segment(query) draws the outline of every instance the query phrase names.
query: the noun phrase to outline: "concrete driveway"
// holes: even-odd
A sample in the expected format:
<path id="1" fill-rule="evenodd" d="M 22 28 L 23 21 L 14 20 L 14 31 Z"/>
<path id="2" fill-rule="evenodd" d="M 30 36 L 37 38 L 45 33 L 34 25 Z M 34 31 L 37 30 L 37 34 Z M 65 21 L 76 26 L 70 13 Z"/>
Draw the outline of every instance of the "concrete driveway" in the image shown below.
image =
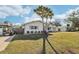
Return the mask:
<path id="1" fill-rule="evenodd" d="M 11 36 L 4 36 L 0 37 L 0 51 L 3 51 L 8 45 L 15 35 Z"/>

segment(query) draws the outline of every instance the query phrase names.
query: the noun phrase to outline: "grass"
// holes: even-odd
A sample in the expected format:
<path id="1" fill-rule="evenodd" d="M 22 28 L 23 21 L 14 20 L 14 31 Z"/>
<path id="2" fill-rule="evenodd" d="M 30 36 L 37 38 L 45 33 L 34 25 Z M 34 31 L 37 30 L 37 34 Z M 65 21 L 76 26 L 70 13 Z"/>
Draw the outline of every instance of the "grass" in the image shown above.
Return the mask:
<path id="1" fill-rule="evenodd" d="M 16 35 L 14 38 L 5 50 L 0 52 L 0 53 L 4 53 L 7 54 L 5 53 L 14 54 L 20 54 L 20 53 L 24 54 L 28 53 L 35 54 L 33 53 L 37 54 L 35 53 L 41 53 L 42 51 L 42 35 Z M 50 33 L 53 35 L 49 35 L 48 40 L 49 38 L 49 40 L 52 45 L 56 50 L 57 51 L 60 53 L 79 53 L 79 32 L 57 32 L 55 33 Z M 46 53 L 55 53 L 51 48 L 47 42 L 46 43 Z"/>

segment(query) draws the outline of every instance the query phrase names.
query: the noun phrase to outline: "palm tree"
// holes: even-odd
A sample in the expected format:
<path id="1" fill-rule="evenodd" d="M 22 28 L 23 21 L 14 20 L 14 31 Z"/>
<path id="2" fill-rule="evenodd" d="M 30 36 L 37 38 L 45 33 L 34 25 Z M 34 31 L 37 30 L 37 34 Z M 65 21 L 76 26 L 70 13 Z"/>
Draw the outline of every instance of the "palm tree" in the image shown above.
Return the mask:
<path id="1" fill-rule="evenodd" d="M 51 20 L 54 15 L 54 14 L 49 8 L 48 16 L 50 20 L 49 25 L 51 22 Z"/>
<path id="2" fill-rule="evenodd" d="M 37 7 L 39 8 L 34 9 L 34 12 L 42 18 L 43 30 L 44 32 L 45 28 L 44 27 L 44 18 L 46 18 L 46 26 L 47 24 L 46 30 L 48 28 L 47 21 L 49 17 L 51 21 L 53 15 L 54 15 L 51 10 L 47 7 L 41 6 Z M 45 48 L 45 40 L 44 35 L 43 37 L 43 52 L 41 52 L 45 54 L 46 53 Z M 50 43 L 47 38 L 47 42 L 50 44 Z M 43 35 L 45 34 L 44 33 L 43 31 Z M 54 47 L 53 50 L 55 51 Z M 50 46 L 51 46 L 52 45 L 50 45 Z"/>
<path id="3" fill-rule="evenodd" d="M 54 15 L 54 14 L 50 9 L 49 14 L 50 22 L 51 20 Z"/>
<path id="4" fill-rule="evenodd" d="M 46 21 L 46 31 L 48 28 L 48 22 L 47 24 L 49 16 L 49 11 L 50 11 L 47 7 L 46 10 L 47 11 L 45 15 Z"/>
<path id="5" fill-rule="evenodd" d="M 45 17 L 46 19 L 46 29 L 48 29 L 48 23 L 47 25 L 48 20 L 49 18 L 51 22 L 52 16 L 54 16 L 54 14 L 51 10 L 51 9 L 46 7 L 45 9 L 46 11 Z"/>
<path id="6" fill-rule="evenodd" d="M 42 25 L 43 23 L 43 30 L 44 32 L 44 20 L 46 12 L 46 11 L 44 6 L 40 6 L 36 9 L 34 9 L 34 12 L 39 15 L 42 19 L 42 23 L 43 21 Z M 43 36 L 43 49 L 42 53 L 46 54 L 44 53 L 46 53 L 45 50 L 45 40 Z M 45 33 L 43 33 L 43 34 L 44 34 Z"/>

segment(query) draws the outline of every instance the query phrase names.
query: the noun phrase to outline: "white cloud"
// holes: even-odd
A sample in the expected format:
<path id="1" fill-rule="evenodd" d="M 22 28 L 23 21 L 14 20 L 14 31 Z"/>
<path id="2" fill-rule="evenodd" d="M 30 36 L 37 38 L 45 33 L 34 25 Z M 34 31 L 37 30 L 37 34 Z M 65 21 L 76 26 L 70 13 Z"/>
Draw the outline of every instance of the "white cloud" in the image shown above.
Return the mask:
<path id="1" fill-rule="evenodd" d="M 25 17 L 24 20 L 25 20 L 24 23 L 31 22 L 32 21 L 41 20 L 41 18 L 36 14 L 34 14 L 30 17 Z"/>
<path id="2" fill-rule="evenodd" d="M 23 14 L 29 14 L 30 13 L 32 9 L 29 7 L 25 7 L 23 11 Z"/>
<path id="3" fill-rule="evenodd" d="M 40 20 L 40 18 L 32 18 L 34 19 L 30 18 L 26 19 L 28 18 L 26 16 L 24 24 L 25 23 L 27 23 L 28 22 Z"/>
<path id="4" fill-rule="evenodd" d="M 66 21 L 69 16 L 70 15 L 74 12 L 78 14 L 78 15 L 75 15 L 75 17 L 79 17 L 79 15 L 77 12 L 78 10 L 79 12 L 79 7 L 72 9 L 70 9 L 62 14 L 56 15 L 55 14 L 54 18 L 56 21 L 60 21 L 62 25 L 63 24 L 67 24 L 66 23 L 65 19 Z"/>
<path id="5" fill-rule="evenodd" d="M 70 9 L 62 14 L 55 15 L 54 18 L 54 19 L 58 19 L 62 20 L 67 18 L 71 13 L 72 15 L 72 12 L 75 12 L 79 10 L 79 7 L 72 9 Z"/>
<path id="6" fill-rule="evenodd" d="M 61 20 L 63 23 L 64 19 L 65 19 L 74 11 L 75 11 L 79 10 L 79 7 L 78 7 L 74 9 L 70 9 L 62 14 L 58 14 L 54 16 L 51 20 L 51 21 L 55 21 L 57 19 L 58 21 L 58 18 L 60 22 Z M 36 14 L 34 14 L 30 17 L 25 17 L 25 23 L 28 22 L 32 21 L 41 20 L 41 18 Z M 48 23 L 50 21 L 48 18 Z"/>
<path id="7" fill-rule="evenodd" d="M 22 16 L 23 17 L 25 15 L 29 14 L 31 12 L 31 8 L 27 6 L 25 7 L 18 5 L 7 5 L 5 6 L 0 6 L 0 10 L 1 14 L 0 12 L 0 18 L 5 18 L 8 16 Z M 2 17 L 2 16 L 3 16 L 4 17 Z"/>
<path id="8" fill-rule="evenodd" d="M 77 9 L 71 9 L 67 11 L 66 12 L 67 16 L 68 15 L 72 13 L 72 12 L 76 10 Z"/>
<path id="9" fill-rule="evenodd" d="M 66 14 L 58 14 L 60 15 L 56 15 L 52 18 L 57 19 L 66 19 Z"/>
<path id="10" fill-rule="evenodd" d="M 28 17 L 25 17 L 24 16 L 26 13 L 27 15 L 33 10 L 31 8 L 27 6 L 27 7 L 24 8 L 23 6 L 15 5 L 11 6 L 13 5 L 9 6 L 5 5 L 7 6 L 0 6 L 0 18 L 6 18 L 8 16 L 20 16 L 24 17 L 24 22 L 24 23 L 32 21 L 41 20 L 41 18 L 35 13 L 30 17 L 26 16 Z M 58 14 L 53 17 L 51 21 L 55 21 L 55 19 L 59 19 L 62 20 L 67 18 L 69 14 L 70 14 L 74 11 L 75 11 L 79 10 L 79 7 L 78 7 L 74 9 L 71 9 L 67 11 L 62 14 Z M 49 19 L 48 21 L 50 21 Z"/>
<path id="11" fill-rule="evenodd" d="M 0 18 L 7 18 L 5 17 L 9 15 L 3 12 L 0 12 Z"/>
<path id="12" fill-rule="evenodd" d="M 13 25 L 17 25 L 21 26 L 21 23 L 13 23 Z"/>
<path id="13" fill-rule="evenodd" d="M 31 21 L 35 21 L 39 20 L 42 21 L 41 17 L 39 16 L 35 13 L 30 17 L 25 17 L 24 20 L 25 20 L 24 23 L 31 22 Z M 51 22 L 56 20 L 53 18 L 52 17 Z M 50 22 L 50 19 L 48 19 L 48 22 Z M 44 23 L 46 20 L 47 19 L 44 19 Z"/>
<path id="14" fill-rule="evenodd" d="M 33 18 L 40 18 L 40 16 L 39 16 L 35 13 L 30 17 Z"/>

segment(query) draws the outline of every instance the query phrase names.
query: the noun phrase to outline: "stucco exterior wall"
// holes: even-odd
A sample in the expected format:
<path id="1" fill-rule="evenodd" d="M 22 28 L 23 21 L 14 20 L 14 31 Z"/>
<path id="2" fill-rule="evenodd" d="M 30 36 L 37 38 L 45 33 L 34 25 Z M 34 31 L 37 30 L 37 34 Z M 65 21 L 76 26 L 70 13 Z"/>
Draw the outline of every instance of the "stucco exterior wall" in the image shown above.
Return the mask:
<path id="1" fill-rule="evenodd" d="M 37 31 L 43 31 L 43 27 L 41 22 L 33 22 L 35 23 L 30 23 L 25 25 L 24 29 L 24 33 L 27 34 L 27 31 L 31 32 L 31 31 L 35 32 L 35 31 L 39 32 Z M 37 26 L 37 29 L 31 29 L 30 26 Z"/>
<path id="2" fill-rule="evenodd" d="M 34 34 L 37 32 L 38 33 L 43 31 L 43 26 L 42 22 L 32 22 L 30 23 L 26 23 L 24 27 L 24 34 Z M 49 30 L 45 28 L 46 31 L 51 32 L 55 32 L 59 31 L 58 29 L 60 28 L 60 31 L 65 31 L 67 30 L 65 28 L 60 26 L 58 27 L 57 27 L 54 25 L 51 24 L 48 26 L 52 28 Z M 29 28 L 32 26 L 37 26 L 37 29 L 33 29 Z M 45 27 L 46 27 L 46 26 L 45 25 Z M 29 33 L 28 32 L 29 30 Z M 31 33 L 32 32 L 34 33 Z"/>

